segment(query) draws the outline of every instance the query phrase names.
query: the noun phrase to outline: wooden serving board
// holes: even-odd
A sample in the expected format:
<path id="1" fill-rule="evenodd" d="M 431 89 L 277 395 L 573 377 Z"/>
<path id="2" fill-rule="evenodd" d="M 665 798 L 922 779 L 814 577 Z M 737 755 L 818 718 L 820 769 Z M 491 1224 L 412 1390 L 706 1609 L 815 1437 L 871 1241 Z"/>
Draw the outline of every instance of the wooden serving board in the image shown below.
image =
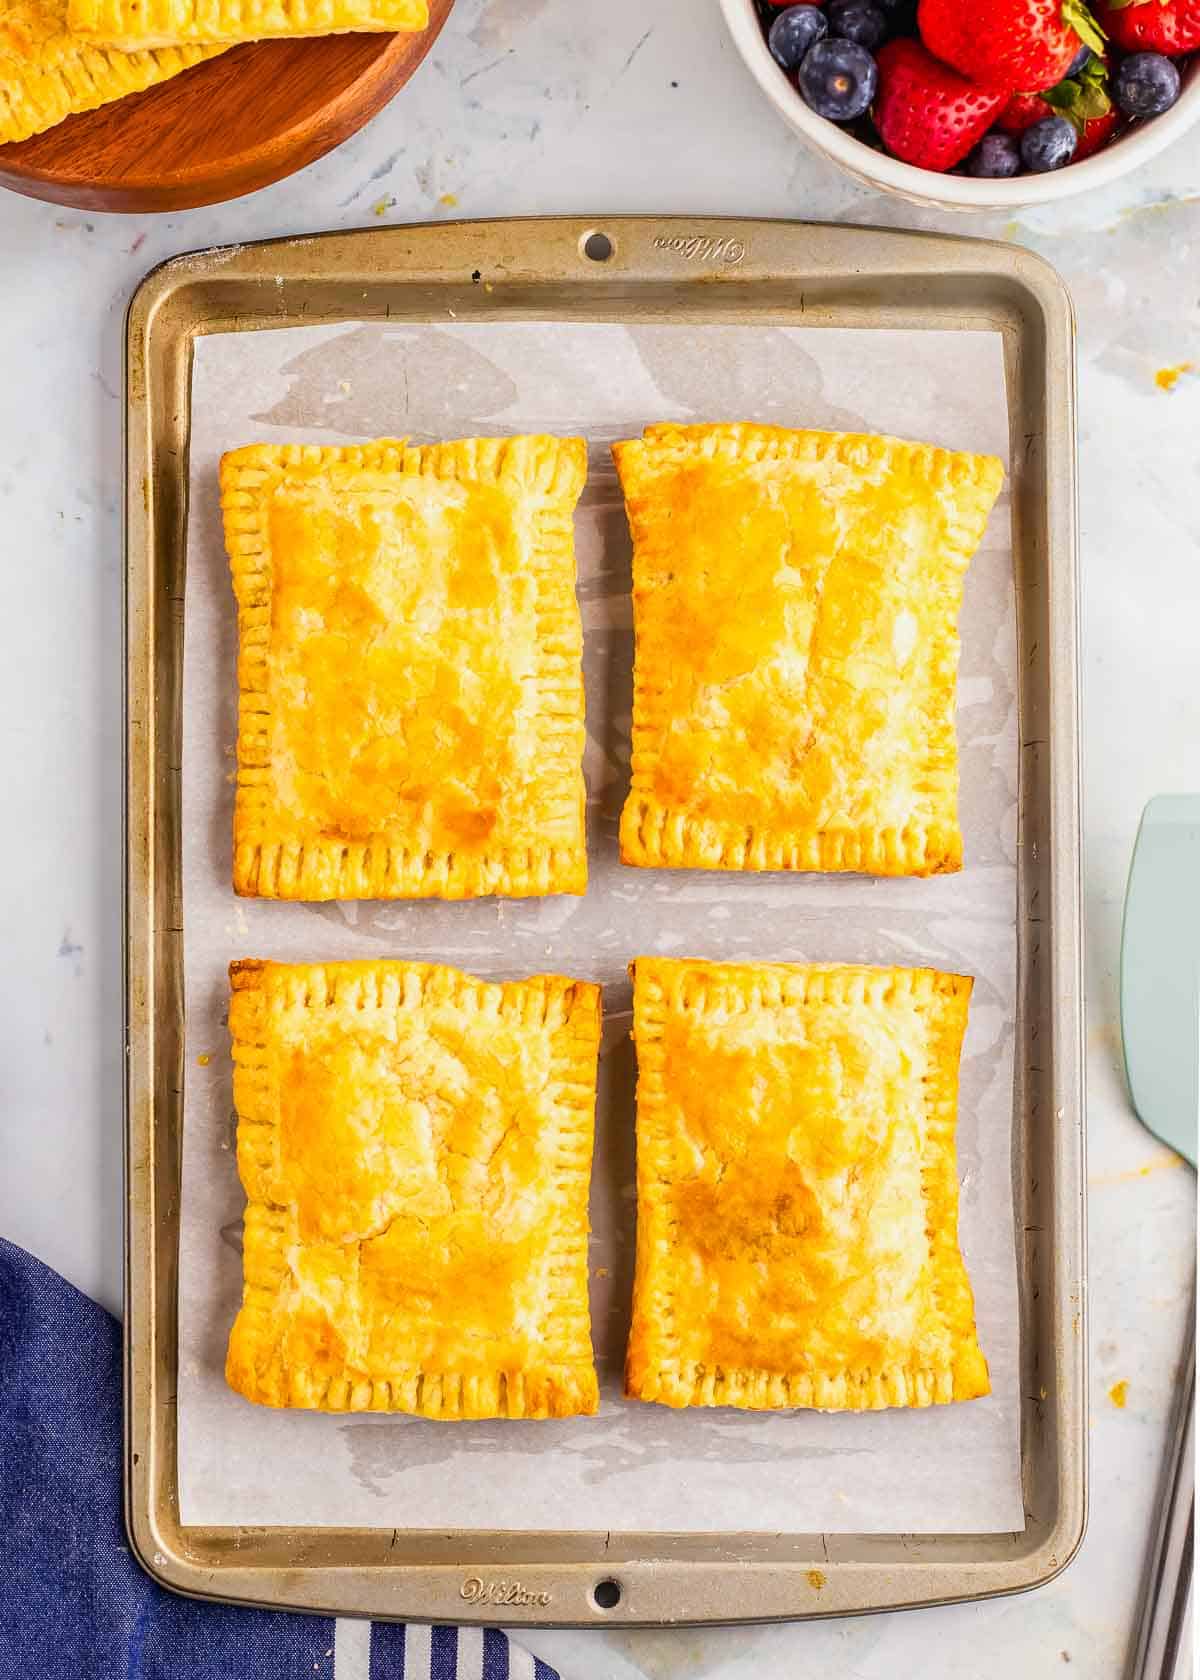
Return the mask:
<path id="1" fill-rule="evenodd" d="M 235 198 L 272 183 L 314 161 L 359 130 L 408 81 L 439 33 L 454 0 L 429 0 L 430 23 L 422 33 L 346 34 L 304 41 L 269 41 L 239 46 L 146 91 L 75 116 L 27 141 L 0 146 L 0 186 L 69 206 L 97 211 L 172 211 Z"/>

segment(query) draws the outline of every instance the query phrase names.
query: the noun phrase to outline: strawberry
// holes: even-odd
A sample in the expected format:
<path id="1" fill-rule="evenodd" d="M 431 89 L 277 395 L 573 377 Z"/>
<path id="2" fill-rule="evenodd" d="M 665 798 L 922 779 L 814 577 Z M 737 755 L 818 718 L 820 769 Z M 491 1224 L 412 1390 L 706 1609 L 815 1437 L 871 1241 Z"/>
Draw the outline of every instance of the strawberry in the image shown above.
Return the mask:
<path id="1" fill-rule="evenodd" d="M 1113 41 L 1127 51 L 1153 50 L 1168 55 L 1176 55 L 1200 49 L 1200 0 L 1098 0 L 1097 9 L 1099 20 Z"/>
<path id="2" fill-rule="evenodd" d="M 1109 142 L 1118 126 L 1120 119 L 1120 114 L 1115 107 L 1100 116 L 1086 119 L 1074 155 L 1073 162 L 1078 162 L 1100 150 Z"/>
<path id="3" fill-rule="evenodd" d="M 1083 42 L 1102 53 L 1104 40 L 1083 0 L 978 0 L 970 5 L 961 0 L 918 0 L 918 29 L 925 46 L 936 56 L 978 85 L 1010 91 L 1044 89 L 1060 82 Z"/>
<path id="4" fill-rule="evenodd" d="M 1020 134 L 1036 122 L 1053 115 L 1053 109 L 1040 94 L 1017 93 L 1012 95 L 1001 111 L 996 121 L 997 126 L 1009 133 Z"/>
<path id="5" fill-rule="evenodd" d="M 1078 75 L 1038 94 L 1019 93 L 1011 96 L 996 120 L 997 127 L 1013 134 L 1020 134 L 1040 120 L 1057 114 L 1067 117 L 1075 127 L 1079 137 L 1073 162 L 1095 153 L 1110 139 L 1120 120 L 1108 92 L 1106 62 L 1094 55 Z"/>
<path id="6" fill-rule="evenodd" d="M 877 55 L 878 87 L 874 107 L 875 125 L 887 149 L 903 161 L 926 169 L 945 171 L 961 160 L 989 127 L 1005 102 L 1004 93 L 975 87 L 941 63 L 916 40 L 900 37 L 886 44 Z"/>

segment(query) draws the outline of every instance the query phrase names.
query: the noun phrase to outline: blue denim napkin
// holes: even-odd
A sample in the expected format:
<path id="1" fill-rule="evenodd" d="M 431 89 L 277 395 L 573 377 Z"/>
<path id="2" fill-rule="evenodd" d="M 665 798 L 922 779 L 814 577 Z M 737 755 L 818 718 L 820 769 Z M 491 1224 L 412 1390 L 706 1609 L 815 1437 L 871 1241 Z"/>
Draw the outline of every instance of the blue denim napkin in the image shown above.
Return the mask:
<path id="1" fill-rule="evenodd" d="M 121 1336 L 116 1320 L 28 1253 L 0 1238 L 0 1667 L 4 1672 L 54 1680 L 116 1680 L 347 1680 L 337 1674 L 335 1624 L 331 1618 L 225 1607 L 177 1597 L 160 1588 L 141 1570 L 129 1550 L 122 1518 Z M 559 1680 L 554 1670 L 510 1642 L 500 1630 L 414 1627 L 371 1624 L 368 1680 Z M 366 1680 L 359 1659 L 354 1680 Z"/>

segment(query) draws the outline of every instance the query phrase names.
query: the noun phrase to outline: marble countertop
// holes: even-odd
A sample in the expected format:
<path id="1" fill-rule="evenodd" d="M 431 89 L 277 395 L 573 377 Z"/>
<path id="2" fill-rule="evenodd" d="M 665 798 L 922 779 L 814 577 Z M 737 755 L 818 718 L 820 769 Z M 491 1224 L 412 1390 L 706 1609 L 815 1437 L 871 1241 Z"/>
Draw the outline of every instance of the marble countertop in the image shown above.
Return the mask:
<path id="1" fill-rule="evenodd" d="M 193 247 L 316 229 L 515 213 L 707 212 L 929 227 L 1019 241 L 1048 257 L 1071 285 L 1079 317 L 1091 1262 L 1092 1471 L 1090 1532 L 1073 1567 L 1034 1596 L 907 1614 L 748 1629 L 529 1633 L 525 1641 L 572 1680 L 745 1680 L 767 1673 L 884 1679 L 898 1673 L 990 1680 L 1078 1673 L 1113 1680 L 1122 1672 L 1188 1299 L 1194 1243 L 1195 1178 L 1140 1129 L 1127 1104 L 1120 1068 L 1116 984 L 1123 885 L 1138 816 L 1148 796 L 1200 787 L 1200 129 L 1143 173 L 1105 193 L 1007 221 L 925 214 L 859 189 L 803 150 L 767 107 L 727 42 L 714 0 L 610 0 L 596 11 L 562 0 L 462 0 L 415 81 L 356 138 L 294 179 L 233 204 L 158 218 L 84 214 L 0 193 L 0 543 L 4 556 L 0 670 L 10 822 L 0 830 L 8 980 L 0 984 L 7 1156 L 0 1180 L 0 1228 L 115 1310 L 121 1283 L 121 371 L 123 311 L 137 279 L 162 258 Z"/>

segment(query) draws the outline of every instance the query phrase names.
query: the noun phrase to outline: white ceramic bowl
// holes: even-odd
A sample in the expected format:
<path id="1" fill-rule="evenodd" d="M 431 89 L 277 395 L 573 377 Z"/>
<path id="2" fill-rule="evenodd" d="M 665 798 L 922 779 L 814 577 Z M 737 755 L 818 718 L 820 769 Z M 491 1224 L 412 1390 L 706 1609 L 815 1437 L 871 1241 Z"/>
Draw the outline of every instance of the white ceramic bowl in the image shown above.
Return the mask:
<path id="1" fill-rule="evenodd" d="M 1135 128 L 1092 157 L 1050 173 L 997 180 L 942 174 L 917 168 L 863 144 L 838 125 L 813 113 L 769 53 L 752 0 L 720 0 L 720 6 L 736 47 L 763 92 L 784 119 L 806 143 L 866 186 L 895 194 L 922 206 L 951 210 L 999 211 L 1053 202 L 1112 183 L 1145 163 L 1200 121 L 1200 54 L 1193 58 L 1185 74 L 1185 84 L 1179 100 L 1168 112 Z"/>

